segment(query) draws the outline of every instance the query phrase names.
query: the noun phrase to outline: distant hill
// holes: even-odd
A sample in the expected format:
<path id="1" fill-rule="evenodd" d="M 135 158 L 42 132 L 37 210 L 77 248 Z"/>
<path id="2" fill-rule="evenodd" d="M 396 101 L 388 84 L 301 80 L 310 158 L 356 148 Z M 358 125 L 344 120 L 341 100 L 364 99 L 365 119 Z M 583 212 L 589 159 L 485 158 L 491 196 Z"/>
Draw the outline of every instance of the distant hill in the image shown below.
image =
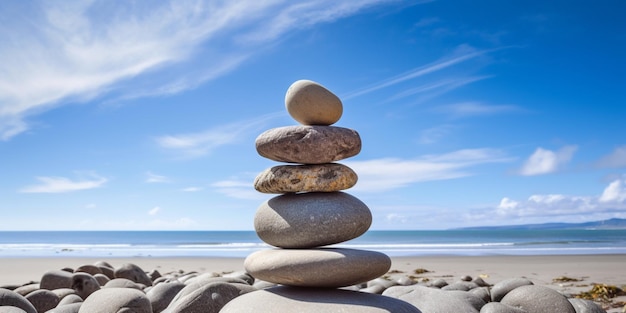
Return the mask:
<path id="1" fill-rule="evenodd" d="M 626 219 L 613 218 L 607 220 L 579 223 L 555 223 L 533 224 L 516 225 L 494 226 L 471 227 L 461 228 L 455 228 L 461 230 L 513 230 L 517 229 L 524 230 L 555 230 L 578 229 L 626 229 Z"/>

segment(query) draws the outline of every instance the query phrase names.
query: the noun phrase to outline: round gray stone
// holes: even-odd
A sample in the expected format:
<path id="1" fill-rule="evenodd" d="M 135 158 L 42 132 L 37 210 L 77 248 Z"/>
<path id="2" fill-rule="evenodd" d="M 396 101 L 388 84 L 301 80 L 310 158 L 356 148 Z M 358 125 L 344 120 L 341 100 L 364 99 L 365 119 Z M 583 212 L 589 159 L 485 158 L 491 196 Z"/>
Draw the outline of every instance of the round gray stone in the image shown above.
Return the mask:
<path id="1" fill-rule="evenodd" d="M 330 125 L 335 123 L 341 118 L 343 111 L 342 101 L 334 94 L 318 83 L 308 80 L 298 80 L 291 85 L 287 91 L 285 97 L 285 105 L 288 112 L 295 120 L 304 125 Z"/>
<path id="2" fill-rule="evenodd" d="M 526 285 L 514 289 L 505 295 L 500 302 L 500 303 L 522 309 L 529 313 L 542 313 L 546 312 L 557 313 L 576 313 L 575 309 L 565 296 L 553 289 L 544 286 Z"/>
<path id="3" fill-rule="evenodd" d="M 25 296 L 30 293 L 37 290 L 41 289 L 39 284 L 35 283 L 31 284 L 29 284 L 27 285 L 21 286 L 13 290 L 15 292 L 23 296 Z"/>
<path id="4" fill-rule="evenodd" d="M 72 303 L 70 304 L 66 304 L 57 306 L 57 307 L 45 312 L 46 313 L 78 313 L 82 304 L 83 303 Z"/>
<path id="5" fill-rule="evenodd" d="M 511 279 L 507 279 L 499 282 L 494 285 L 491 290 L 491 297 L 493 302 L 499 302 L 506 294 L 512 290 L 521 286 L 533 285 L 533 282 L 525 278 L 513 278 Z"/>
<path id="6" fill-rule="evenodd" d="M 79 296 L 76 294 L 71 294 L 62 298 L 59 303 L 58 306 L 70 304 L 75 303 L 82 303 L 83 301 L 83 299 Z"/>
<path id="7" fill-rule="evenodd" d="M 27 313 L 37 313 L 36 308 L 26 298 L 19 294 L 7 289 L 0 288 L 0 307 L 4 306 L 15 307 L 19 308 Z"/>
<path id="8" fill-rule="evenodd" d="M 357 155 L 361 149 L 361 140 L 359 134 L 354 130 L 340 127 L 328 126 L 287 126 L 267 130 L 256 138 L 256 148 L 258 153 L 264 157 L 279 162 L 310 164 L 317 164 L 330 163 L 351 157 Z"/>
<path id="9" fill-rule="evenodd" d="M 102 270 L 98 267 L 95 265 L 88 264 L 80 266 L 74 270 L 74 273 L 82 272 L 87 273 L 91 275 L 102 274 Z"/>
<path id="10" fill-rule="evenodd" d="M 391 260 L 387 255 L 378 252 L 352 249 L 334 248 L 319 248 L 317 249 L 274 249 L 257 251 L 248 256 L 244 262 L 244 268 L 255 278 L 283 285 L 311 287 L 327 287 L 332 288 L 348 286 L 364 282 L 381 276 L 387 272 L 391 266 Z"/>
<path id="11" fill-rule="evenodd" d="M 35 308 L 39 312 L 45 312 L 57 306 L 60 301 L 60 299 L 56 294 L 49 290 L 43 289 L 39 289 L 41 290 L 34 291 L 30 293 L 25 297 Z"/>
<path id="12" fill-rule="evenodd" d="M 79 313 L 101 313 L 122 312 L 145 313 L 152 313 L 152 310 L 150 302 L 147 296 L 141 291 L 130 288 L 103 288 L 90 295 L 83 303 L 80 308 Z"/>
<path id="13" fill-rule="evenodd" d="M 60 270 L 53 270 L 45 273 L 42 277 L 40 283 L 40 288 L 43 289 L 52 290 L 62 288 L 71 288 L 72 278 L 73 273 L 68 271 Z"/>
<path id="14" fill-rule="evenodd" d="M 143 284 L 139 284 L 129 279 L 123 278 L 117 278 L 107 282 L 104 286 L 101 287 L 106 288 L 131 288 L 139 290 L 143 290 L 144 286 Z"/>
<path id="15" fill-rule="evenodd" d="M 285 248 L 309 248 L 340 243 L 358 237 L 368 230 L 372 222 L 372 216 L 370 210 L 365 204 L 355 197 L 343 192 L 334 192 L 330 193 L 302 193 L 281 195 L 268 200 L 259 207 L 254 218 L 254 227 L 260 239 L 273 246 Z"/>
<path id="16" fill-rule="evenodd" d="M 311 313 L 382 313 L 386 312 L 401 313 L 421 313 L 418 309 L 408 303 L 392 298 L 379 295 L 338 289 L 299 288 L 295 287 L 279 286 L 257 291 L 240 296 L 231 301 L 222 309 L 221 313 L 277 313 L 288 312 Z"/>
<path id="17" fill-rule="evenodd" d="M 146 293 L 147 296 L 150 301 L 154 313 L 158 313 L 166 309 L 178 292 L 184 288 L 185 284 L 178 282 L 171 282 L 169 283 L 161 283 L 156 285 Z"/>
<path id="18" fill-rule="evenodd" d="M 256 291 L 254 287 L 246 284 L 219 282 L 213 282 L 201 286 L 184 296 L 175 298 L 163 313 L 185 313 L 192 312 L 215 313 L 220 312 L 224 305 L 233 299 L 245 293 Z"/>
<path id="19" fill-rule="evenodd" d="M 11 306 L 0 306 L 0 313 L 25 313 L 27 312 L 17 307 Z"/>
<path id="20" fill-rule="evenodd" d="M 138 266 L 134 264 L 130 263 L 126 263 L 120 267 L 115 269 L 115 278 L 125 278 L 130 280 L 134 282 L 142 284 L 146 286 L 152 286 L 152 282 L 145 271 Z"/>
<path id="21" fill-rule="evenodd" d="M 344 165 L 336 163 L 327 163 L 325 164 L 303 165 L 285 165 L 277 166 L 267 169 L 259 174 L 254 181 L 254 186 L 257 191 L 264 193 L 279 194 L 301 192 L 330 192 L 343 190 L 351 188 L 356 184 L 358 177 L 356 173 L 351 169 Z"/>
<path id="22" fill-rule="evenodd" d="M 385 290 L 382 295 L 401 299 L 413 305 L 424 312 L 433 313 L 448 313 L 453 312 L 478 313 L 485 303 L 480 297 L 468 292 L 455 290 L 447 291 L 436 288 L 421 286 L 423 285 L 415 285 L 411 286 L 393 286 Z"/>
<path id="23" fill-rule="evenodd" d="M 75 272 L 72 278 L 72 288 L 76 293 L 79 296 L 83 299 L 85 299 L 94 292 L 100 289 L 100 285 L 96 278 L 90 274 L 86 272 Z"/>
<path id="24" fill-rule="evenodd" d="M 584 299 L 576 298 L 569 298 L 568 300 L 572 305 L 577 313 L 606 313 L 606 311 L 600 306 L 596 303 L 593 301 Z"/>
<path id="25" fill-rule="evenodd" d="M 480 313 L 527 313 L 527 311 L 514 307 L 509 306 L 498 302 L 490 302 L 481 308 Z"/>

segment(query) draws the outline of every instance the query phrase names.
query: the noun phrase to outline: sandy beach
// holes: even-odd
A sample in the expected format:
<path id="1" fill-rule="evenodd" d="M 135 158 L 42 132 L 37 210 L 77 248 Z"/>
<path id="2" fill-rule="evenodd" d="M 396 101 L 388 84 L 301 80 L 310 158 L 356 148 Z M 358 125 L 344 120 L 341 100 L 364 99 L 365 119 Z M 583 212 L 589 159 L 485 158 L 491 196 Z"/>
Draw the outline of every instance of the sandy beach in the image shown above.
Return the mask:
<path id="1" fill-rule="evenodd" d="M 572 295 L 590 290 L 593 284 L 601 284 L 614 285 L 622 288 L 626 286 L 626 255 L 557 255 L 555 256 L 446 256 L 400 257 L 392 258 L 392 267 L 386 277 L 395 278 L 410 276 L 417 281 L 424 282 L 441 278 L 451 283 L 457 281 L 463 276 L 480 277 L 490 285 L 506 279 L 522 277 L 530 279 L 537 285 L 547 286 L 568 295 Z M 205 258 L 201 257 L 189 258 L 111 258 L 107 259 L 95 258 L 73 258 L 52 257 L 48 258 L 0 258 L 0 285 L 22 285 L 32 281 L 37 282 L 46 271 L 68 267 L 73 268 L 103 260 L 114 266 L 119 266 L 125 263 L 134 263 L 146 271 L 157 270 L 162 273 L 180 272 L 219 273 L 226 273 L 234 271 L 243 271 L 243 258 Z M 572 278 L 577 281 L 554 281 L 560 277 Z M 617 297 L 613 302 L 626 301 L 626 297 Z M 621 308 L 614 308 L 606 312 L 621 312 Z"/>

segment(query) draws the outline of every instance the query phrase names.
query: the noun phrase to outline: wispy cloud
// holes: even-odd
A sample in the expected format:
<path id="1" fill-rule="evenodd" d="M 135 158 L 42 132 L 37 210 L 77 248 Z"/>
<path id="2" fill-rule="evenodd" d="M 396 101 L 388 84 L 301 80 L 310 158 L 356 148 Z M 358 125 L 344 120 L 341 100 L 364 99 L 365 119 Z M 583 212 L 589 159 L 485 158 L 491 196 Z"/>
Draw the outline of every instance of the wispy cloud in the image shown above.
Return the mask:
<path id="1" fill-rule="evenodd" d="M 80 179 L 74 180 L 64 177 L 37 177 L 39 184 L 24 187 L 18 191 L 22 193 L 62 193 L 98 188 L 104 185 L 109 180 L 92 173 L 87 175 L 91 179 Z"/>
<path id="2" fill-rule="evenodd" d="M 439 141 L 443 137 L 450 133 L 455 126 L 450 124 L 443 124 L 423 130 L 420 133 L 419 139 L 419 143 L 424 144 L 431 144 Z"/>
<path id="3" fill-rule="evenodd" d="M 146 173 L 146 178 L 145 182 L 150 183 L 162 183 L 169 182 L 169 180 L 167 177 L 160 175 L 155 174 L 149 171 L 147 172 Z"/>
<path id="4" fill-rule="evenodd" d="M 437 106 L 434 110 L 437 112 L 449 115 L 454 118 L 458 118 L 476 116 L 490 115 L 517 112 L 521 112 L 524 110 L 516 105 L 490 105 L 478 102 L 463 102 L 453 104 Z"/>
<path id="5" fill-rule="evenodd" d="M 158 207 L 155 207 L 148 211 L 148 215 L 153 216 L 158 214 L 161 210 L 161 208 L 157 206 Z"/>
<path id="6" fill-rule="evenodd" d="M 527 176 L 541 175 L 555 172 L 561 168 L 565 164 L 571 160 L 578 147 L 574 145 L 568 145 L 556 151 L 553 151 L 538 147 L 535 151 L 525 162 L 519 172 L 520 175 Z"/>
<path id="7" fill-rule="evenodd" d="M 227 73 L 258 52 L 259 48 L 278 41 L 285 34 L 320 23 L 327 23 L 359 12 L 363 9 L 390 1 L 380 0 L 340 1 L 222 1 L 171 1 L 148 4 L 134 2 L 110 2 L 96 1 L 74 2 L 15 2 L 12 9 L 0 11 L 0 17 L 6 27 L 0 30 L 0 51 L 3 59 L 0 68 L 0 139 L 7 140 L 29 129 L 28 117 L 73 102 L 83 102 L 110 93 L 118 98 L 131 98 L 162 94 L 172 94 L 194 87 L 203 82 Z M 198 61 L 191 66 L 190 60 Z"/>
<path id="8" fill-rule="evenodd" d="M 277 112 L 258 117 L 254 119 L 244 120 L 229 124 L 217 126 L 201 132 L 195 133 L 162 136 L 155 139 L 157 144 L 161 147 L 177 153 L 184 157 L 191 158 L 208 155 L 214 150 L 222 146 L 234 143 L 240 141 L 246 136 L 258 133 L 270 120 L 280 116 L 284 116 L 285 112 Z"/>
<path id="9" fill-rule="evenodd" d="M 615 148 L 611 154 L 605 156 L 599 160 L 596 164 L 599 167 L 618 168 L 622 167 L 626 167 L 626 144 Z"/>
<path id="10" fill-rule="evenodd" d="M 253 184 L 253 179 L 247 180 L 243 180 L 236 177 L 230 179 L 219 181 L 210 185 L 215 191 L 224 195 L 231 198 L 251 200 L 262 200 L 268 197 L 267 195 L 260 193 L 254 189 Z"/>
<path id="11" fill-rule="evenodd" d="M 346 161 L 345 164 L 355 170 L 359 175 L 359 182 L 353 190 L 372 192 L 377 191 L 381 192 L 404 187 L 414 183 L 429 181 L 452 179 L 475 175 L 469 170 L 474 166 L 489 163 L 511 162 L 513 159 L 507 156 L 500 150 L 483 148 L 485 149 L 465 149 L 439 155 L 428 155 L 415 159 L 407 159 L 389 158 L 360 161 Z"/>
<path id="12" fill-rule="evenodd" d="M 195 192 L 200 191 L 204 188 L 198 187 L 192 186 L 194 187 L 188 187 L 181 189 L 181 191 L 186 192 Z"/>

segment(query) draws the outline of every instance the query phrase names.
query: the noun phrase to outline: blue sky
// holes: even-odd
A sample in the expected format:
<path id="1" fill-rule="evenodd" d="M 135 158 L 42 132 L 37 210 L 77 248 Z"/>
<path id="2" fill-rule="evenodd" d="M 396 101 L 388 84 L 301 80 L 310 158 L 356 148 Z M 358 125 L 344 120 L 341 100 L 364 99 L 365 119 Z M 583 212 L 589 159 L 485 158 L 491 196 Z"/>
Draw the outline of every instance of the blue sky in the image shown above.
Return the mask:
<path id="1" fill-rule="evenodd" d="M 267 129 L 296 124 L 284 110 L 284 94 L 291 83 L 302 78 L 317 81 L 342 98 L 345 112 L 336 126 L 352 128 L 360 133 L 364 147 L 359 155 L 341 162 L 356 170 L 360 180 L 349 192 L 368 204 L 374 215 L 373 229 L 442 229 L 467 226 L 552 222 L 577 222 L 626 216 L 626 26 L 624 1 L 329 1 L 169 1 L 3 1 L 0 7 L 0 230 L 251 230 L 255 209 L 272 195 L 260 194 L 251 187 L 256 174 L 278 163 L 261 158 L 254 149 L 254 138 Z"/>

